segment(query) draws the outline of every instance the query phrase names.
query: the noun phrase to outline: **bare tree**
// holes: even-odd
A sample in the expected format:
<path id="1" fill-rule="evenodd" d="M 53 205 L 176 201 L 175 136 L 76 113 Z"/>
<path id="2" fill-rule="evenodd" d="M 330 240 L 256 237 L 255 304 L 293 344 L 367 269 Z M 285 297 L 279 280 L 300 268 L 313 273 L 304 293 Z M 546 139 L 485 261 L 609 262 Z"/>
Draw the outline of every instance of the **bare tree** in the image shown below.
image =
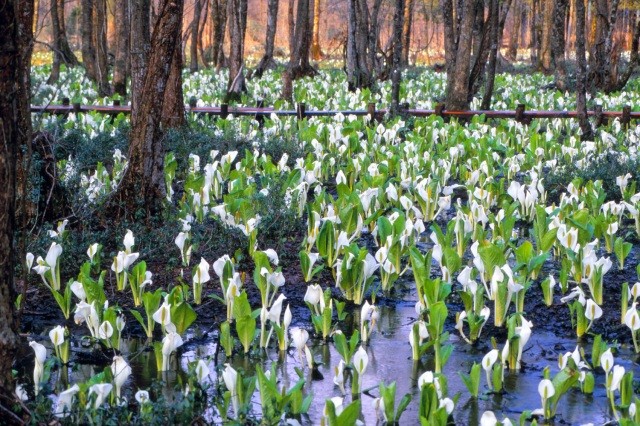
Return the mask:
<path id="1" fill-rule="evenodd" d="M 130 39 L 129 29 L 130 25 L 129 18 L 130 13 L 129 6 L 129 0 L 116 0 L 115 17 L 115 56 L 113 72 L 113 91 L 122 96 L 126 96 L 126 87 L 127 79 L 130 71 L 130 57 L 129 53 Z"/>
<path id="2" fill-rule="evenodd" d="M 4 412 L 11 413 L 10 408 L 15 398 L 12 371 L 12 366 L 18 341 L 18 325 L 14 310 L 14 303 L 16 295 L 14 284 L 14 271 L 16 259 L 14 248 L 16 177 L 16 167 L 18 151 L 21 147 L 30 143 L 31 131 L 29 79 L 30 73 L 30 61 L 33 44 L 32 30 L 33 26 L 34 5 L 32 0 L 0 0 L 0 86 L 0 285 L 0 405 L 5 408 Z M 5 414 L 2 420 L 9 424 L 20 424 L 22 419 L 9 417 Z"/>
<path id="3" fill-rule="evenodd" d="M 312 35 L 313 6 L 314 0 L 298 0 L 298 4 L 295 23 L 293 23 L 293 37 L 292 49 L 290 53 L 290 60 L 288 65 L 283 74 L 283 87 L 282 98 L 291 101 L 293 93 L 293 81 L 304 76 L 315 75 L 316 71 L 310 64 L 310 47 Z"/>
<path id="4" fill-rule="evenodd" d="M 61 63 L 67 66 L 75 66 L 79 64 L 69 45 L 66 34 L 65 26 L 64 3 L 62 0 L 50 0 L 50 13 L 52 25 L 53 47 L 53 62 L 50 76 L 47 82 L 49 84 L 54 84 L 59 77 Z"/>
<path id="5" fill-rule="evenodd" d="M 269 0 L 267 8 L 267 23 L 265 43 L 265 52 L 254 72 L 254 75 L 260 78 L 268 68 L 272 67 L 275 63 L 273 58 L 274 52 L 275 37 L 277 29 L 277 20 L 279 5 L 279 0 Z"/>
<path id="6" fill-rule="evenodd" d="M 137 107 L 132 110 L 132 126 L 129 150 L 129 163 L 116 194 L 116 199 L 120 201 L 119 207 L 124 208 L 126 216 L 132 217 L 138 209 L 143 209 L 148 217 L 161 211 L 166 191 L 164 180 L 163 165 L 162 128 L 160 124 L 162 119 L 165 96 L 176 51 L 176 47 L 181 41 L 181 28 L 184 0 L 163 0 L 160 4 L 151 42 L 143 84 Z"/>

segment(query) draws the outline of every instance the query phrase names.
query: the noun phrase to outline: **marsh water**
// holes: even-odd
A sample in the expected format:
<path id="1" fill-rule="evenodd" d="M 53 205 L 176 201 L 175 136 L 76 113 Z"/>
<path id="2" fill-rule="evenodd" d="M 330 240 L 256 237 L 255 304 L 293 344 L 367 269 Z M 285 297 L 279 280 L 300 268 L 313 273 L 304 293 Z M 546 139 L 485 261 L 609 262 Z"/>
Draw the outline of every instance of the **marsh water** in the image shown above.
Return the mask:
<path id="1" fill-rule="evenodd" d="M 214 384 L 216 379 L 214 356 L 220 366 L 229 361 L 237 370 L 247 375 L 253 375 L 256 361 L 268 368 L 275 362 L 280 384 L 289 388 L 299 379 L 295 368 L 303 369 L 306 382 L 304 389 L 307 394 L 313 394 L 313 401 L 308 414 L 301 419 L 303 424 L 316 425 L 322 415 L 325 399 L 340 395 L 340 390 L 333 382 L 333 370 L 341 358 L 332 345 L 311 339 L 308 344 L 319 367 L 313 376 L 298 357 L 294 348 L 283 355 L 274 350 L 265 354 L 263 358 L 236 356 L 226 361 L 223 350 L 217 351 L 216 336 L 200 329 L 195 325 L 189 333 L 177 359 L 173 360 L 174 372 L 162 375 L 157 370 L 154 351 L 147 349 L 145 339 L 124 339 L 122 344 L 133 372 L 126 386 L 126 394 L 130 400 L 137 389 L 147 389 L 156 378 L 165 380 L 164 397 L 171 398 L 179 375 L 186 371 L 189 363 L 201 359 L 208 361 L 211 371 L 209 379 Z M 494 395 L 487 392 L 485 375 L 482 371 L 481 392 L 485 394 L 476 400 L 471 398 L 460 377 L 459 372 L 468 372 L 472 364 L 480 361 L 490 349 L 488 340 L 473 348 L 452 333 L 450 339 L 455 348 L 444 369 L 448 382 L 448 396 L 460 395 L 453 414 L 456 424 L 477 425 L 484 410 L 493 410 L 500 419 L 506 415 L 515 423 L 523 411 L 539 408 L 541 404 L 537 389 L 544 368 L 549 365 L 554 375 L 558 370 L 558 356 L 575 348 L 576 341 L 569 337 L 560 337 L 549 331 L 536 330 L 534 325 L 533 333 L 524 350 L 522 372 L 505 372 L 505 394 Z M 369 363 L 362 384 L 362 420 L 367 425 L 376 425 L 377 418 L 371 402 L 379 393 L 377 387 L 379 382 L 397 382 L 397 401 L 407 392 L 414 397 L 401 419 L 401 424 L 418 424 L 418 377 L 427 370 L 433 370 L 432 358 L 427 354 L 421 362 L 415 363 L 411 360 L 411 349 L 407 338 L 415 318 L 413 302 L 408 299 L 393 306 L 381 306 L 377 330 L 372 336 L 367 348 Z M 560 402 L 555 424 L 602 424 L 612 419 L 607 403 L 603 374 L 596 374 L 596 389 L 593 396 L 585 396 L 577 389 L 570 390 Z M 63 390 L 70 383 L 85 381 L 104 369 L 104 365 L 72 363 L 65 375 L 55 371 L 53 379 Z M 636 370 L 637 366 L 631 361 L 634 357 L 629 349 L 622 347 L 615 361 L 627 369 Z M 205 416 L 210 423 L 217 423 L 220 419 L 212 408 Z M 259 396 L 257 390 L 254 396 L 256 417 L 260 417 Z M 347 395 L 345 401 L 351 401 L 351 396 Z M 180 367 L 175 364 L 179 359 Z"/>

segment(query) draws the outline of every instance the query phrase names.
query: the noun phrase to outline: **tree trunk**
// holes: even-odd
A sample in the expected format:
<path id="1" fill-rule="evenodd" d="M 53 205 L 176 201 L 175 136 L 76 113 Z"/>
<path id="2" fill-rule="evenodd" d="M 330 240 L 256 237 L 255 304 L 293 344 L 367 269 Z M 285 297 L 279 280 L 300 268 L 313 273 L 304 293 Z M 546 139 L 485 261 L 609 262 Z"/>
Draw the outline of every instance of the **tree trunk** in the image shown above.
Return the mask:
<path id="1" fill-rule="evenodd" d="M 532 0 L 531 4 L 530 23 L 531 38 L 530 43 L 530 60 L 533 67 L 538 67 L 539 50 L 540 30 L 540 17 L 538 16 L 539 12 L 539 4 L 540 0 Z"/>
<path id="2" fill-rule="evenodd" d="M 289 0 L 288 5 L 287 11 L 288 33 L 289 50 L 290 60 L 292 56 L 295 49 L 295 13 L 294 15 L 295 10 L 294 6 L 295 0 Z"/>
<path id="3" fill-rule="evenodd" d="M 150 45 L 150 14 L 151 0 L 137 0 L 130 3 L 131 10 L 130 11 L 131 20 L 130 31 L 130 62 L 131 84 L 131 95 L 132 111 L 138 110 L 140 104 L 140 97 L 142 92 L 146 70 L 147 57 L 149 53 Z"/>
<path id="4" fill-rule="evenodd" d="M 274 53 L 274 46 L 277 27 L 277 18 L 279 6 L 279 0 L 269 0 L 267 12 L 267 23 L 265 45 L 265 52 L 254 73 L 259 78 L 261 78 L 265 71 L 275 64 L 273 57 Z"/>
<path id="5" fill-rule="evenodd" d="M 211 13 L 213 24 L 212 58 L 214 66 L 219 70 L 224 66 L 226 61 L 223 48 L 226 29 L 227 15 L 227 0 L 212 0 L 212 13 Z"/>
<path id="6" fill-rule="evenodd" d="M 348 7 L 348 20 L 347 55 L 346 66 L 348 85 L 350 92 L 360 88 L 367 88 L 372 87 L 375 79 L 376 67 L 376 53 L 378 33 L 378 27 L 377 18 L 381 2 L 381 0 L 376 0 L 370 13 L 366 0 L 350 0 Z"/>
<path id="7" fill-rule="evenodd" d="M 160 124 L 162 117 L 166 91 L 173 60 L 176 54 L 177 45 L 181 44 L 181 28 L 184 0 L 162 0 L 155 24 L 149 52 L 148 62 L 138 106 L 132 113 L 132 126 L 129 153 L 129 163 L 116 195 L 120 202 L 118 207 L 124 209 L 124 214 L 128 217 L 134 217 L 139 209 L 144 209 L 147 219 L 161 211 L 166 191 L 164 179 L 163 164 L 162 129 Z"/>
<path id="8" fill-rule="evenodd" d="M 130 28 L 129 17 L 130 13 L 129 8 L 129 0 L 117 0 L 115 12 L 115 34 L 116 38 L 115 57 L 113 75 L 113 91 L 123 97 L 126 97 L 126 85 L 129 72 L 129 48 L 130 44 L 129 35 L 129 26 Z"/>
<path id="9" fill-rule="evenodd" d="M 586 95 L 587 72 L 585 38 L 585 7 L 584 0 L 576 0 L 576 54 L 577 64 L 576 105 L 579 123 L 582 133 L 581 140 L 593 140 L 593 131 L 587 115 Z"/>
<path id="10" fill-rule="evenodd" d="M 551 3 L 557 3 L 557 0 L 540 0 L 543 9 L 541 15 L 542 20 L 541 29 L 539 64 L 538 68 L 545 72 L 549 72 L 552 67 L 552 31 L 554 19 L 553 11 L 555 6 Z M 564 15 L 560 17 L 563 19 Z"/>
<path id="11" fill-rule="evenodd" d="M 312 35 L 311 56 L 313 60 L 317 61 L 321 60 L 324 54 L 323 53 L 320 44 L 320 26 L 321 0 L 315 0 L 314 6 L 313 19 Z"/>
<path id="12" fill-rule="evenodd" d="M 409 62 L 411 35 L 413 19 L 414 0 L 406 0 L 405 4 L 404 13 L 404 17 L 402 33 L 402 58 L 401 62 L 403 66 L 408 66 Z"/>
<path id="13" fill-rule="evenodd" d="M 553 24 L 551 40 L 551 46 L 553 55 L 553 59 L 555 67 L 554 77 L 556 89 L 563 91 L 567 90 L 567 74 L 565 54 L 565 20 L 567 11 L 569 4 L 569 0 L 555 0 L 553 12 Z"/>
<path id="14" fill-rule="evenodd" d="M 194 15 L 193 20 L 191 26 L 191 38 L 190 53 L 191 59 L 190 66 L 190 70 L 192 73 L 197 72 L 199 68 L 198 53 L 198 49 L 199 41 L 201 36 L 200 29 L 200 21 L 203 7 L 202 0 L 195 0 L 194 11 Z"/>
<path id="15" fill-rule="evenodd" d="M 620 0 L 612 0 L 611 2 L 604 0 L 595 0 L 594 34 L 594 44 L 589 59 L 590 67 L 588 80 L 592 86 L 592 90 L 597 89 L 609 93 L 620 89 L 626 82 L 620 85 L 618 79 L 617 70 L 620 55 L 615 53 L 613 49 L 613 38 Z"/>
<path id="16" fill-rule="evenodd" d="M 164 102 L 161 123 L 161 128 L 177 128 L 186 125 L 183 89 L 182 88 L 182 74 L 183 62 L 182 43 L 178 42 L 175 47 L 171 63 L 171 67 L 166 89 L 164 93 Z M 177 39 L 181 41 L 181 28 Z"/>
<path id="17" fill-rule="evenodd" d="M 313 0 L 298 0 L 298 5 L 295 23 L 290 24 L 290 29 L 294 27 L 293 48 L 290 55 L 290 60 L 288 65 L 283 74 L 283 87 L 282 98 L 292 102 L 293 88 L 293 81 L 302 77 L 307 76 L 316 75 L 316 70 L 310 64 L 310 50 L 312 34 L 313 6 Z"/>
<path id="18" fill-rule="evenodd" d="M 514 0 L 514 4 L 513 23 L 511 30 L 509 34 L 509 40 L 507 52 L 506 57 L 511 60 L 515 61 L 517 57 L 517 52 L 522 20 L 521 0 Z"/>
<path id="19" fill-rule="evenodd" d="M 393 116 L 399 112 L 400 102 L 400 88 L 402 68 L 403 37 L 403 24 L 405 9 L 405 0 L 396 0 L 393 21 L 393 36 L 392 66 L 391 77 L 392 82 L 390 111 Z"/>
<path id="20" fill-rule="evenodd" d="M 486 110 L 490 109 L 494 85 L 497 57 L 500 40 L 502 33 L 499 20 L 499 4 L 498 0 L 490 0 L 490 51 L 485 91 L 480 109 Z"/>
<path id="21" fill-rule="evenodd" d="M 469 81 L 471 65 L 471 55 L 473 42 L 472 33 L 464 29 L 472 28 L 475 20 L 474 7 L 474 0 L 461 0 L 461 7 L 459 11 L 458 9 L 459 31 L 455 31 L 453 27 L 453 9 L 451 0 L 442 1 L 445 29 L 447 72 L 446 108 L 452 110 L 463 110 L 468 108 L 469 102 Z M 457 32 L 457 36 L 447 40 L 449 37 Z"/>
<path id="22" fill-rule="evenodd" d="M 93 18 L 95 31 L 94 33 L 95 41 L 96 69 L 97 73 L 98 93 L 99 96 L 110 96 L 111 92 L 111 88 L 109 82 L 108 57 L 107 32 L 107 15 L 106 0 L 93 0 L 94 4 L 94 13 Z"/>
<path id="23" fill-rule="evenodd" d="M 231 47 L 229 59 L 229 77 L 227 89 L 227 102 L 230 98 L 239 99 L 241 92 L 246 91 L 242 73 L 243 73 L 244 55 L 244 47 L 246 31 L 247 15 L 247 0 L 230 0 L 228 12 L 230 45 Z"/>
<path id="24" fill-rule="evenodd" d="M 10 407 L 15 398 L 12 371 L 13 363 L 18 340 L 18 325 L 14 310 L 14 303 L 16 296 L 14 285 L 14 271 L 16 259 L 14 248 L 16 177 L 17 153 L 22 146 L 30 143 L 31 134 L 30 97 L 29 87 L 30 61 L 33 44 L 32 35 L 34 7 L 33 0 L 0 0 L 0 62 L 0 189 L 0 267 L 0 404 L 4 407 Z M 8 417 L 2 419 L 9 424 L 19 424 L 21 419 Z"/>
<path id="25" fill-rule="evenodd" d="M 52 84 L 58 81 L 60 71 L 60 67 L 63 63 L 68 66 L 74 66 L 78 65 L 78 61 L 70 47 L 66 36 L 65 25 L 64 2 L 60 0 L 50 0 L 50 12 L 52 24 L 53 50 L 53 63 L 51 73 L 47 83 Z"/>
<path id="26" fill-rule="evenodd" d="M 82 59 L 87 75 L 92 81 L 97 82 L 98 78 L 98 75 L 96 63 L 96 55 L 94 41 L 94 24 L 93 20 L 94 0 L 82 0 L 81 22 L 82 52 Z"/>

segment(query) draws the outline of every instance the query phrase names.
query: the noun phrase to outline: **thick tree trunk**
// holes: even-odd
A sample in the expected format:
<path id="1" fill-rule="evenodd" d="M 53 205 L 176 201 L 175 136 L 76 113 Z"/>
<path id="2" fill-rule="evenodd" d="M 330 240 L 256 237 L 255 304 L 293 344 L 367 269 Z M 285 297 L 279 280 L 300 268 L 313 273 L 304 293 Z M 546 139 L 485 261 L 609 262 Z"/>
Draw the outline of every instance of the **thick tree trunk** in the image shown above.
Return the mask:
<path id="1" fill-rule="evenodd" d="M 473 27 L 475 19 L 473 0 L 461 0 L 461 7 L 458 20 L 460 21 L 459 30 L 456 38 L 452 39 L 445 44 L 447 50 L 446 54 L 447 66 L 447 82 L 446 99 L 445 104 L 447 109 L 454 110 L 463 110 L 468 108 L 469 102 L 469 81 L 471 65 L 471 56 L 473 41 L 471 32 L 462 29 Z M 444 0 L 443 5 L 444 9 L 443 12 L 445 27 L 451 27 L 445 29 L 445 39 L 456 32 L 453 28 L 453 10 L 446 7 L 448 5 L 452 5 L 450 0 Z"/>
<path id="2" fill-rule="evenodd" d="M 594 35 L 594 44 L 589 59 L 590 66 L 588 80 L 591 85 L 594 92 L 596 89 L 609 93 L 619 89 L 617 70 L 620 55 L 613 52 L 613 38 L 620 0 L 595 0 Z"/>
<path id="3" fill-rule="evenodd" d="M 295 49 L 295 10 L 294 6 L 295 4 L 295 0 L 288 0 L 287 14 L 288 32 L 289 52 L 290 58 L 291 60 L 293 53 Z"/>
<path id="4" fill-rule="evenodd" d="M 408 66 L 409 62 L 411 35 L 413 20 L 414 0 L 406 0 L 405 4 L 404 13 L 404 17 L 402 35 L 402 60 L 401 62 L 403 66 Z"/>
<path id="5" fill-rule="evenodd" d="M 113 73 L 113 91 L 123 97 L 126 97 L 126 85 L 130 67 L 129 64 L 130 55 L 129 54 L 130 38 L 129 29 L 130 25 L 129 18 L 130 14 L 129 7 L 129 0 L 117 0 L 115 12 L 115 32 L 116 39 L 114 68 Z"/>
<path id="6" fill-rule="evenodd" d="M 212 58 L 214 65 L 218 70 L 225 66 L 226 59 L 224 53 L 224 49 L 223 49 L 226 30 L 227 14 L 227 0 L 212 0 L 212 13 L 211 13 L 213 24 Z"/>
<path id="7" fill-rule="evenodd" d="M 506 57 L 511 60 L 515 61 L 517 57 L 517 52 L 522 20 L 521 0 L 514 0 L 513 8 L 513 24 L 510 31 L 509 36 L 509 40 L 507 52 Z"/>
<path id="8" fill-rule="evenodd" d="M 316 61 L 322 60 L 323 54 L 320 43 L 320 22 L 321 4 L 321 0 L 315 0 L 314 6 L 313 19 L 312 36 L 311 53 L 311 57 Z"/>
<path id="9" fill-rule="evenodd" d="M 227 88 L 227 98 L 239 99 L 241 92 L 246 90 L 243 75 L 239 75 L 243 73 L 244 57 L 244 47 L 246 31 L 247 17 L 247 0 L 230 0 L 228 12 L 230 45 L 231 47 L 229 59 L 229 78 Z"/>
<path id="10" fill-rule="evenodd" d="M 14 310 L 14 303 L 16 296 L 14 285 L 14 271 L 16 259 L 14 247 L 16 178 L 16 167 L 18 151 L 22 146 L 30 143 L 31 131 L 29 79 L 30 71 L 30 61 L 33 44 L 32 32 L 33 24 L 34 5 L 32 0 L 0 0 L 0 64 L 0 189 L 0 258 L 0 404 L 4 407 L 10 407 L 14 398 L 14 389 L 12 373 L 12 366 L 18 339 L 18 325 Z M 19 424 L 20 419 L 8 417 L 5 413 L 3 420 L 8 424 Z"/>
<path id="11" fill-rule="evenodd" d="M 554 12 L 554 3 L 557 3 L 557 0 L 540 0 L 542 8 L 541 19 L 542 17 L 541 30 L 540 49 L 539 64 L 538 68 L 546 72 L 552 71 L 552 31 L 554 19 L 553 10 Z"/>
<path id="12" fill-rule="evenodd" d="M 91 80 L 97 82 L 98 80 L 98 73 L 96 63 L 96 54 L 94 42 L 94 24 L 93 20 L 94 0 L 83 0 L 82 3 L 81 17 L 82 59 L 87 75 Z"/>
<path id="13" fill-rule="evenodd" d="M 133 217 L 140 208 L 144 209 L 147 218 L 160 212 L 166 192 L 163 169 L 162 128 L 160 124 L 162 117 L 165 100 L 165 93 L 177 47 L 181 41 L 181 28 L 184 0 L 162 0 L 157 18 L 155 23 L 144 81 L 137 108 L 132 111 L 132 126 L 129 153 L 129 164 L 120 185 L 116 196 L 120 202 L 118 207 L 124 208 L 126 217 Z"/>
<path id="14" fill-rule="evenodd" d="M 555 0 L 553 12 L 553 24 L 551 40 L 551 45 L 555 67 L 554 75 L 555 85 L 558 90 L 565 91 L 567 88 L 567 74 L 565 54 L 565 20 L 567 11 L 569 4 L 569 0 Z"/>
<path id="15" fill-rule="evenodd" d="M 585 7 L 584 0 L 576 0 L 576 53 L 577 65 L 576 104 L 578 115 L 579 124 L 582 132 L 581 140 L 593 140 L 593 131 L 587 115 L 586 96 L 587 71 L 585 39 Z"/>
<path id="16" fill-rule="evenodd" d="M 132 111 L 138 110 L 143 87 L 146 70 L 147 57 L 149 53 L 150 45 L 150 14 L 151 0 L 130 0 L 130 14 L 131 18 L 130 27 L 130 62 L 131 84 L 131 93 Z"/>
<path id="17" fill-rule="evenodd" d="M 499 20 L 499 0 L 490 0 L 490 50 L 485 91 L 480 109 L 486 110 L 490 109 L 493 92 L 497 59 L 499 45 L 502 33 Z"/>
<path id="18" fill-rule="evenodd" d="M 376 61 L 375 50 L 377 46 L 378 25 L 377 20 L 381 0 L 375 1 L 370 15 L 367 0 L 349 0 L 348 9 L 347 57 L 346 62 L 346 67 L 349 90 L 353 91 L 359 88 L 371 87 L 375 79 L 376 67 Z"/>
<path id="19" fill-rule="evenodd" d="M 163 114 L 162 112 L 161 128 L 176 128 L 186 125 L 184 105 L 184 99 L 182 85 L 182 74 L 183 62 L 182 43 L 178 42 L 175 48 L 171 64 L 171 67 L 166 89 L 164 95 Z M 181 40 L 181 30 L 177 40 Z"/>
<path id="20" fill-rule="evenodd" d="M 199 41 L 201 36 L 200 29 L 200 23 L 202 11 L 203 7 L 202 0 L 195 0 L 194 11 L 194 15 L 191 26 L 191 37 L 190 54 L 191 58 L 190 67 L 190 71 L 193 73 L 198 71 L 199 67 L 198 53 L 198 49 Z"/>
<path id="21" fill-rule="evenodd" d="M 78 65 L 78 61 L 70 47 L 67 38 L 65 28 L 64 1 L 60 0 L 50 0 L 50 11 L 52 26 L 53 48 L 53 63 L 51 73 L 47 83 L 54 84 L 59 79 L 60 67 L 63 63 L 68 66 L 74 66 Z"/>
<path id="22" fill-rule="evenodd" d="M 393 116 L 399 112 L 400 102 L 400 88 L 402 68 L 402 59 L 403 45 L 402 41 L 403 31 L 403 25 L 405 9 L 405 0 L 396 0 L 393 21 L 393 40 L 392 63 L 391 80 L 392 84 L 391 95 L 391 102 L 390 111 Z"/>
<path id="23" fill-rule="evenodd" d="M 267 8 L 267 23 L 265 45 L 265 52 L 254 72 L 255 76 L 261 78 L 264 73 L 268 68 L 272 67 L 275 63 L 273 58 L 274 52 L 275 37 L 277 28 L 277 18 L 279 6 L 279 0 L 269 0 Z"/>
<path id="24" fill-rule="evenodd" d="M 282 98 L 292 102 L 293 88 L 293 81 L 305 76 L 316 75 L 316 70 L 310 64 L 310 50 L 312 34 L 313 6 L 313 0 L 298 0 L 298 5 L 295 24 L 290 25 L 290 29 L 294 28 L 293 44 L 289 63 L 283 74 L 283 87 Z"/>

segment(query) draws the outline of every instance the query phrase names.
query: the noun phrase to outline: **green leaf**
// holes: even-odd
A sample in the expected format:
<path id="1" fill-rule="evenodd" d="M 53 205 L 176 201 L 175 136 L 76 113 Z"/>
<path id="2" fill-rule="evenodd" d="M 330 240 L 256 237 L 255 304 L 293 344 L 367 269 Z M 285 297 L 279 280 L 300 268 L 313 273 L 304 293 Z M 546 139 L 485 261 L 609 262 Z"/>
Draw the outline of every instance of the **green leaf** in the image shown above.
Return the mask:
<path id="1" fill-rule="evenodd" d="M 182 335 L 191 324 L 196 320 L 197 316 L 196 312 L 193 309 L 190 304 L 186 302 L 179 303 L 181 304 L 171 306 L 171 320 L 176 327 L 176 332 Z"/>

